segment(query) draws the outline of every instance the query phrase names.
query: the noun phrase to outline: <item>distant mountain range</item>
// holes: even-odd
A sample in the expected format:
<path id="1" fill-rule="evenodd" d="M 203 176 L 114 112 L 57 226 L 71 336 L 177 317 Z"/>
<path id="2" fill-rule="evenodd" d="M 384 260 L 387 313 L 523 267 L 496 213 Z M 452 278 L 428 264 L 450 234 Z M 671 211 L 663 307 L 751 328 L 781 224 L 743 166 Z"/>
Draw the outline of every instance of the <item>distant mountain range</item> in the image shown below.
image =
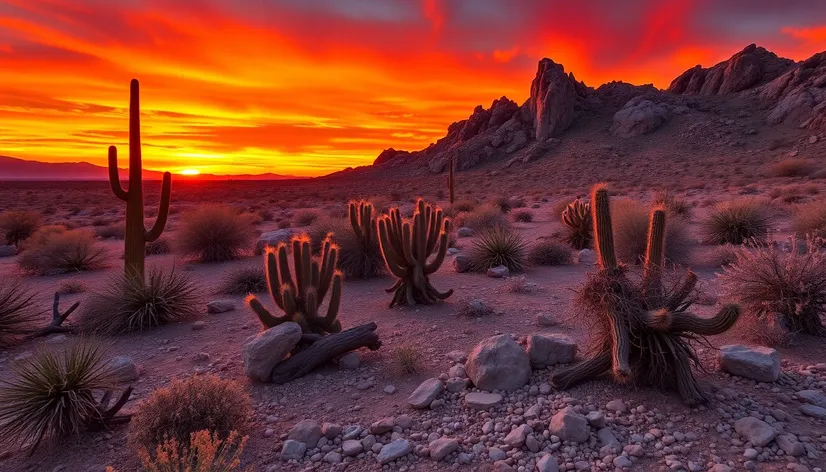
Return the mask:
<path id="1" fill-rule="evenodd" d="M 4 156 L 0 156 L 0 181 L 9 180 L 48 181 L 52 180 L 83 181 L 108 180 L 108 168 L 85 162 L 63 163 L 50 163 L 26 160 Z M 224 175 L 202 174 L 191 176 L 175 174 L 174 179 L 179 180 L 279 180 L 300 179 L 305 178 L 291 175 L 283 175 L 271 173 L 253 175 L 248 174 L 238 175 Z M 143 173 L 144 179 L 151 180 L 161 180 L 162 172 L 146 170 Z M 128 170 L 120 168 L 119 173 L 123 179 L 127 178 Z"/>

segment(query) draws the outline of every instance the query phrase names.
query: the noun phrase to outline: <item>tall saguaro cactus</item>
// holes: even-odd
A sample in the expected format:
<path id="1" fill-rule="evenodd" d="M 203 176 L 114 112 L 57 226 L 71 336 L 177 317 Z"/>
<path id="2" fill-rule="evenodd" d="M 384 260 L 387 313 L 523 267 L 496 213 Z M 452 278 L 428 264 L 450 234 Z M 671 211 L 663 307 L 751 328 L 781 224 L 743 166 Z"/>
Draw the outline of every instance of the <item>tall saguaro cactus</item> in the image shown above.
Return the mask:
<path id="1" fill-rule="evenodd" d="M 437 271 L 445 258 L 450 230 L 450 221 L 445 218 L 441 209 L 432 207 L 420 199 L 411 222 L 403 222 L 398 208 L 391 209 L 390 214 L 378 219 L 378 229 L 382 253 L 389 271 L 400 280 L 393 286 L 385 291 L 395 293 L 389 307 L 399 304 L 431 304 L 449 297 L 453 293 L 452 289 L 445 292 L 439 292 L 430 284 L 428 276 Z M 428 261 L 429 256 L 437 249 L 438 244 L 438 250 L 432 260 Z"/>
<path id="2" fill-rule="evenodd" d="M 454 204 L 455 196 L 455 179 L 454 175 L 455 159 L 451 156 L 448 162 L 448 175 L 447 182 L 449 193 L 449 202 L 452 206 Z"/>
<path id="3" fill-rule="evenodd" d="M 110 145 L 108 156 L 109 179 L 113 193 L 126 203 L 125 254 L 125 274 L 144 280 L 145 244 L 157 240 L 164 230 L 169 213 L 171 182 L 171 174 L 167 171 L 163 175 L 160 204 L 157 218 L 151 230 L 146 230 L 144 224 L 144 208 L 142 174 L 142 162 L 140 132 L 139 82 L 134 78 L 130 84 L 129 127 L 129 179 L 128 190 L 124 190 L 120 182 L 117 161 L 117 148 Z"/>
<path id="4" fill-rule="evenodd" d="M 617 382 L 678 391 L 686 404 L 693 405 L 704 402 L 706 398 L 693 375 L 692 366 L 700 362 L 690 343 L 704 336 L 719 334 L 729 329 L 739 317 L 740 309 L 737 305 L 725 305 L 715 316 L 708 318 L 698 316 L 687 311 L 692 303 L 691 295 L 697 282 L 697 276 L 691 272 L 670 292 L 664 289 L 662 280 L 664 263 L 666 213 L 661 207 L 654 207 L 651 216 L 642 281 L 636 284 L 626 274 L 627 269 L 618 263 L 615 253 L 608 193 L 604 186 L 596 186 L 591 198 L 599 272 L 590 275 L 585 285 L 579 292 L 578 303 L 593 316 L 596 337 L 592 355 L 584 361 L 554 373 L 552 380 L 557 388 L 564 389 L 590 379 L 606 376 Z"/>

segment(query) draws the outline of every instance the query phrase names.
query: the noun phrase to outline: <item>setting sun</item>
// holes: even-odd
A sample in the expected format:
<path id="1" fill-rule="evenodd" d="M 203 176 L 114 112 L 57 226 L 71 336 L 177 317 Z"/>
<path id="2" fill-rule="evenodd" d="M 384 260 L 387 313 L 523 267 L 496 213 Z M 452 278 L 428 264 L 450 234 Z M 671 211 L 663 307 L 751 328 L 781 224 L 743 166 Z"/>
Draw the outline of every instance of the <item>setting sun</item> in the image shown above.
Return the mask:
<path id="1" fill-rule="evenodd" d="M 201 174 L 199 173 L 201 172 L 195 169 L 185 169 L 180 172 L 181 175 L 194 176 Z"/>

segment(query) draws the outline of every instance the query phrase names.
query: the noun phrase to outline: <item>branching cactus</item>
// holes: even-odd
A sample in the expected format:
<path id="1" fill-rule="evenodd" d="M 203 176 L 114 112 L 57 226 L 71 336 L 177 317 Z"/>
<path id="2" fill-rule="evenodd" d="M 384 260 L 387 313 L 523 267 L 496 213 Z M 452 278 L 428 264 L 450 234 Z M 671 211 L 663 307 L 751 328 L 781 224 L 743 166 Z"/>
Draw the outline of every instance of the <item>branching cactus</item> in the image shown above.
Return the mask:
<path id="1" fill-rule="evenodd" d="M 454 174 L 455 160 L 451 155 L 448 162 L 448 175 L 447 182 L 449 193 L 449 202 L 452 206 L 454 204 L 455 196 L 455 178 Z"/>
<path id="2" fill-rule="evenodd" d="M 351 226 L 356 237 L 365 248 L 369 247 L 373 237 L 374 225 L 372 218 L 373 211 L 373 207 L 370 203 L 363 201 L 358 202 L 349 202 L 349 217 Z"/>
<path id="3" fill-rule="evenodd" d="M 342 275 L 336 268 L 339 248 L 328 238 L 323 242 L 320 256 L 315 259 L 312 255 L 310 238 L 304 236 L 292 238 L 293 274 L 290 270 L 287 243 L 282 243 L 276 249 L 268 248 L 265 255 L 265 268 L 269 293 L 278 309 L 285 313 L 281 316 L 276 316 L 251 294 L 246 302 L 256 314 L 265 328 L 271 328 L 285 322 L 290 321 L 298 323 L 305 334 L 315 334 L 324 335 L 341 331 L 341 324 L 338 318 L 342 286 Z M 320 314 L 319 309 L 329 290 L 330 300 L 325 315 Z"/>
<path id="4" fill-rule="evenodd" d="M 569 244 L 577 250 L 588 248 L 591 244 L 593 239 L 593 225 L 589 203 L 578 199 L 567 205 L 561 216 L 562 222 L 567 226 L 567 239 Z"/>
<path id="5" fill-rule="evenodd" d="M 108 157 L 109 179 L 112 190 L 116 197 L 126 202 L 125 253 L 125 274 L 144 280 L 145 245 L 155 241 L 160 237 L 165 227 L 169 213 L 171 182 L 171 174 L 167 171 L 163 175 L 160 204 L 156 221 L 150 230 L 146 230 L 144 224 L 144 210 L 140 129 L 139 82 L 133 78 L 130 85 L 129 128 L 129 181 L 128 190 L 124 190 L 120 182 L 117 161 L 117 149 L 114 145 L 109 148 Z"/>
<path id="6" fill-rule="evenodd" d="M 381 250 L 389 271 L 399 279 L 393 287 L 386 289 L 388 293 L 395 293 L 389 307 L 399 304 L 413 305 L 418 304 L 431 304 L 449 297 L 454 291 L 439 292 L 430 284 L 429 276 L 438 270 L 445 258 L 450 230 L 450 221 L 445 218 L 441 209 L 432 207 L 420 199 L 411 221 L 403 221 L 398 208 L 391 209 L 389 215 L 377 219 Z M 435 252 L 435 256 L 428 262 L 429 256 Z"/>
<path id="7" fill-rule="evenodd" d="M 690 342 L 706 336 L 723 333 L 731 327 L 739 317 L 740 309 L 737 305 L 726 305 L 712 318 L 704 318 L 688 312 L 698 276 L 691 272 L 676 282 L 671 290 L 666 290 L 663 281 L 666 215 L 662 207 L 654 208 L 651 215 L 642 280 L 639 284 L 627 278 L 626 268 L 618 264 L 614 250 L 608 192 L 603 186 L 596 186 L 592 196 L 592 213 L 599 271 L 590 275 L 577 300 L 579 305 L 593 315 L 595 333 L 594 348 L 589 358 L 568 368 L 558 370 L 552 378 L 555 387 L 564 389 L 587 380 L 607 376 L 618 382 L 678 391 L 687 405 L 695 405 L 707 401 L 692 372 L 692 365 L 699 365 L 699 360 Z"/>

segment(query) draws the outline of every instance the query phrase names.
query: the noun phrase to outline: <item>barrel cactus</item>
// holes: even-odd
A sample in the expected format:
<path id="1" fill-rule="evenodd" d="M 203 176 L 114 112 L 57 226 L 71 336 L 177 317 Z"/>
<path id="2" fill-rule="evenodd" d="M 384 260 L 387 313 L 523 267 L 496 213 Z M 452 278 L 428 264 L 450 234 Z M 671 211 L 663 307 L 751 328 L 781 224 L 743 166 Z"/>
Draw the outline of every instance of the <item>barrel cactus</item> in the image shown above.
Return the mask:
<path id="1" fill-rule="evenodd" d="M 562 213 L 561 218 L 567 229 L 566 239 L 571 246 L 578 250 L 584 249 L 591 246 L 593 239 L 593 223 L 590 208 L 590 203 L 578 199 L 567 205 Z"/>

